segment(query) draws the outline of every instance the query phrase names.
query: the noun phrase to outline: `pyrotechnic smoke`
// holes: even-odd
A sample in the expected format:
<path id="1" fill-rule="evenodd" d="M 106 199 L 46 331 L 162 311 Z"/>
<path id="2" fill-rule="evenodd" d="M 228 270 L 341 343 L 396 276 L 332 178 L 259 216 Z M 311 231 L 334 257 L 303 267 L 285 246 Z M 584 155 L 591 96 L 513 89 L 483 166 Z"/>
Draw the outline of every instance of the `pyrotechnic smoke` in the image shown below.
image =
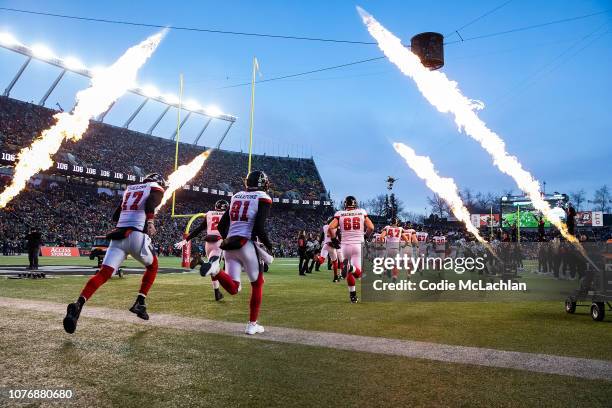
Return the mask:
<path id="1" fill-rule="evenodd" d="M 180 166 L 172 173 L 168 177 L 168 186 L 165 191 L 161 202 L 156 209 L 156 214 L 172 196 L 174 192 L 180 188 L 192 179 L 199 172 L 207 158 L 209 157 L 211 150 L 209 149 L 195 157 L 190 163 Z"/>
<path id="2" fill-rule="evenodd" d="M 470 99 L 464 96 L 458 87 L 457 82 L 450 80 L 444 73 L 437 71 L 431 71 L 423 66 L 418 56 L 402 45 L 401 40 L 386 29 L 366 11 L 358 7 L 359 12 L 369 32 L 376 40 L 380 48 L 390 61 L 396 65 L 403 74 L 412 78 L 416 83 L 418 88 L 425 98 L 441 112 L 451 112 L 459 129 L 480 143 L 483 148 L 492 156 L 494 164 L 504 173 L 512 177 L 520 189 L 528 195 L 536 209 L 543 213 L 568 241 L 578 243 L 577 239 L 569 233 L 567 227 L 558 215 L 551 211 L 551 207 L 541 196 L 539 183 L 522 166 L 516 157 L 510 155 L 506 152 L 505 143 L 497 134 L 490 130 L 474 111 L 484 108 L 483 102 Z"/>
<path id="3" fill-rule="evenodd" d="M 48 129 L 44 130 L 40 136 L 28 147 L 23 148 L 18 155 L 13 178 L 10 185 L 0 194 L 0 208 L 4 208 L 17 194 L 24 189 L 27 182 L 34 175 L 53 166 L 52 157 L 59 149 L 63 140 L 71 140 L 75 142 L 81 139 L 88 127 L 90 119 L 106 111 L 110 106 L 116 100 L 135 84 L 138 71 L 155 50 L 165 34 L 165 29 L 129 49 L 112 65 L 95 73 L 92 78 L 90 87 L 77 93 L 76 97 L 77 103 L 72 113 L 62 112 L 55 115 L 56 123 Z"/>
<path id="4" fill-rule="evenodd" d="M 477 228 L 471 223 L 470 214 L 459 195 L 457 186 L 452 178 L 441 177 L 437 172 L 429 157 L 417 155 L 413 149 L 402 143 L 393 143 L 395 149 L 405 160 L 408 165 L 416 174 L 420 178 L 425 181 L 426 185 L 435 193 L 439 195 L 449 206 L 456 218 L 465 224 L 467 230 L 480 242 L 488 246 L 488 243 L 481 237 Z"/>

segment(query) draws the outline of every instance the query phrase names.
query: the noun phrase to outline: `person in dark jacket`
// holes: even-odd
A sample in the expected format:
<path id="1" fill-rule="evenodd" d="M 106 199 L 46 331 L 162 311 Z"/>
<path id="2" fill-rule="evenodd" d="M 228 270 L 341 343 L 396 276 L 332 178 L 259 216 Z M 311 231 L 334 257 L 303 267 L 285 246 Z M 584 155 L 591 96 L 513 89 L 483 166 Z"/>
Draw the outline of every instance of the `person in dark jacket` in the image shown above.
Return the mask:
<path id="1" fill-rule="evenodd" d="M 304 265 L 308 261 L 306 253 L 306 247 L 307 243 L 306 238 L 306 231 L 301 231 L 298 236 L 297 243 L 299 259 L 299 275 L 305 276 L 305 269 Z"/>
<path id="2" fill-rule="evenodd" d="M 539 242 L 544 242 L 545 240 L 545 223 L 543 215 L 540 215 L 539 219 L 538 220 L 538 238 Z"/>
<path id="3" fill-rule="evenodd" d="M 571 203 L 570 203 L 566 211 L 567 218 L 566 220 L 568 231 L 571 235 L 575 235 L 575 218 L 577 214 L 575 209 Z"/>
<path id="4" fill-rule="evenodd" d="M 28 254 L 29 265 L 28 269 L 37 270 L 39 267 L 38 260 L 40 248 L 42 241 L 42 236 L 40 232 L 37 228 L 31 228 L 30 232 L 25 237 Z"/>
<path id="5" fill-rule="evenodd" d="M 312 273 L 316 263 L 316 259 L 318 254 L 320 250 L 320 246 L 317 240 L 314 235 L 310 233 L 307 240 L 306 247 L 306 251 L 305 258 L 306 256 L 306 261 L 304 265 L 304 273 Z"/>

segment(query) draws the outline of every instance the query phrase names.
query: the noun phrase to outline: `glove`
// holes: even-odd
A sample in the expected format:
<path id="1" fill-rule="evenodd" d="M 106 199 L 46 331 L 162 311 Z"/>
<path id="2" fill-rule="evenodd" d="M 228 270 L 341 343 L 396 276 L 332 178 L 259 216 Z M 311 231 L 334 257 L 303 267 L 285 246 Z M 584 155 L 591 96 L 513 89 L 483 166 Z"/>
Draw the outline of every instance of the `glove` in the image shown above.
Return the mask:
<path id="1" fill-rule="evenodd" d="M 153 222 L 147 222 L 146 227 L 146 234 L 151 237 L 155 235 L 157 231 Z"/>
<path id="2" fill-rule="evenodd" d="M 267 265 L 273 263 L 274 259 L 272 255 L 268 253 L 266 248 L 261 244 L 260 243 L 256 243 L 256 249 L 258 253 L 260 259 Z"/>
<path id="3" fill-rule="evenodd" d="M 189 242 L 185 239 L 181 241 L 174 244 L 174 248 L 179 249 L 181 249 Z"/>
<path id="4" fill-rule="evenodd" d="M 338 239 L 336 238 L 332 238 L 330 242 L 330 246 L 333 248 L 338 249 L 340 248 L 340 243 Z"/>

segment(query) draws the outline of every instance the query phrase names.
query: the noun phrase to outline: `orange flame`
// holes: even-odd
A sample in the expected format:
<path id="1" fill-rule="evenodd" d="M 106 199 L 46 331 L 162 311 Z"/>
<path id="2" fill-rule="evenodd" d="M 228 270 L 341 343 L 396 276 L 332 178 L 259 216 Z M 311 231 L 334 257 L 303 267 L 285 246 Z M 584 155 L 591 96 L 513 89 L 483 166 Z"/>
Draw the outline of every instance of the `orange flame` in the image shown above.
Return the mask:
<path id="1" fill-rule="evenodd" d="M 161 202 L 155 210 L 157 212 L 163 207 L 172 196 L 174 192 L 191 180 L 200 170 L 209 156 L 211 151 L 210 149 L 195 157 L 190 163 L 180 166 L 172 173 L 168 177 L 168 186 L 165 191 Z"/>
<path id="2" fill-rule="evenodd" d="M 437 172 L 432 162 L 429 157 L 417 155 L 413 149 L 402 143 L 394 143 L 393 145 L 398 154 L 402 156 L 408 165 L 416 174 L 420 178 L 425 181 L 426 185 L 435 193 L 439 195 L 449 206 L 456 218 L 465 224 L 467 230 L 480 242 L 484 244 L 488 247 L 488 244 L 479 233 L 478 229 L 471 223 L 470 214 L 459 195 L 457 186 L 452 178 L 441 177 Z"/>
<path id="3" fill-rule="evenodd" d="M 557 227 L 564 237 L 570 242 L 577 243 L 577 238 L 570 234 L 565 224 L 558 215 L 552 211 L 550 206 L 541 196 L 539 184 L 528 171 L 524 169 L 516 157 L 508 154 L 503 140 L 495 133 L 488 128 L 475 112 L 485 107 L 482 102 L 470 99 L 464 96 L 459 89 L 457 82 L 450 80 L 444 73 L 437 71 L 431 71 L 423 66 L 419 58 L 402 44 L 400 39 L 387 30 L 372 16 L 361 8 L 357 7 L 359 13 L 370 34 L 374 37 L 386 57 L 399 68 L 401 72 L 415 81 L 419 90 L 428 101 L 442 113 L 451 112 L 459 129 L 475 140 L 492 156 L 494 164 L 504 173 L 512 177 L 520 189 L 528 195 L 534 206 L 539 211 Z"/>
<path id="4" fill-rule="evenodd" d="M 116 100 L 130 88 L 134 86 L 138 70 L 145 63 L 155 50 L 165 34 L 163 30 L 129 49 L 111 66 L 95 73 L 92 78 L 90 87 L 77 93 L 76 97 L 77 103 L 72 113 L 62 112 L 55 115 L 56 123 L 48 129 L 44 130 L 40 136 L 29 146 L 22 149 L 18 155 L 11 184 L 0 194 L 0 208 L 4 208 L 8 203 L 24 189 L 28 180 L 36 174 L 49 168 L 53 165 L 52 157 L 59 149 L 64 140 L 71 140 L 75 142 L 81 139 L 88 127 L 90 119 L 106 111 L 111 105 Z"/>

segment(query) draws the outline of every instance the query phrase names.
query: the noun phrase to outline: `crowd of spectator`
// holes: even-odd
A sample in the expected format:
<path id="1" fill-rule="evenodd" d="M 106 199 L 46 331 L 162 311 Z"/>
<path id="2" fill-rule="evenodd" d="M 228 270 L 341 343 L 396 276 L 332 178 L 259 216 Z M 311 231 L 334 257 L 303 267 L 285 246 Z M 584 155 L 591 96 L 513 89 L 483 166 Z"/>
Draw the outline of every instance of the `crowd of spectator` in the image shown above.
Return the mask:
<path id="1" fill-rule="evenodd" d="M 147 135 L 131 130 L 93 121 L 83 138 L 78 142 L 66 141 L 53 159 L 57 161 L 140 176 L 150 172 L 159 172 L 167 175 L 173 170 L 176 144 L 170 140 Z M 326 191 L 313 159 L 253 155 L 253 167 L 268 174 L 272 183 L 271 195 L 278 197 L 311 200 L 323 200 L 327 198 Z M 32 142 L 42 131 L 54 123 L 53 116 L 56 112 L 48 108 L 0 96 L 0 144 L 4 152 L 15 153 Z M 237 191 L 242 188 L 244 175 L 248 159 L 247 154 L 222 150 L 217 150 L 212 153 L 201 171 L 194 179 L 192 184 L 228 191 Z M 186 163 L 205 150 L 206 147 L 181 142 L 179 149 L 179 163 Z"/>
<path id="2" fill-rule="evenodd" d="M 32 227 L 40 227 L 44 242 L 62 246 L 85 246 L 92 242 L 95 236 L 102 235 L 112 228 L 111 215 L 120 200 L 120 191 L 107 188 L 100 188 L 90 181 L 89 185 L 77 184 L 75 180 L 41 177 L 33 180 L 23 192 L 0 213 L 0 242 L 3 254 L 7 255 L 24 252 L 23 239 Z M 141 176 L 153 171 L 168 174 L 173 170 L 175 145 L 172 141 L 93 121 L 84 137 L 79 143 L 64 142 L 54 160 Z M 312 200 L 326 200 L 328 196 L 313 159 L 253 155 L 253 167 L 265 171 L 271 179 L 271 195 L 282 198 Z M 0 145 L 5 153 L 15 153 L 32 142 L 43 130 L 53 124 L 55 111 L 44 107 L 0 96 Z M 298 208 L 286 205 L 273 206 L 268 228 L 277 256 L 297 256 L 297 235 L 302 230 L 315 241 L 319 237 L 322 224 L 333 214 L 331 208 L 318 209 Z M 243 188 L 244 171 L 247 167 L 248 157 L 245 153 L 214 150 L 192 184 L 227 191 L 237 191 Z M 185 228 L 187 218 L 172 218 L 166 208 L 159 213 L 158 233 L 153 242 L 161 255 L 178 255 L 172 245 L 180 239 Z M 180 214 L 200 213 L 214 207 L 217 196 L 182 191 L 178 196 L 176 212 Z M 438 231 L 454 239 L 473 239 L 461 226 L 444 223 L 422 226 L 431 232 Z M 579 228 L 579 232 L 589 241 L 601 241 L 610 237 L 610 228 Z M 207 148 L 181 143 L 179 150 L 179 163 L 186 163 Z M 488 237 L 490 230 L 485 228 L 480 232 L 488 239 L 517 241 L 518 230 L 495 230 L 495 238 Z M 526 229 L 520 231 L 520 242 L 543 241 L 542 232 Z M 558 239 L 558 233 L 550 230 L 544 240 Z M 4 187 L 10 180 L 6 174 L 0 181 L 0 187 Z M 196 240 L 196 248 L 202 244 Z"/>
<path id="3" fill-rule="evenodd" d="M 39 228 L 45 244 L 57 246 L 90 246 L 96 236 L 105 235 L 114 225 L 110 217 L 121 200 L 121 191 L 80 184 L 37 178 L 19 196 L 0 212 L 0 241 L 4 255 L 9 255 L 24 252 L 24 238 L 32 228 Z M 316 230 L 320 228 L 329 215 L 326 210 L 296 209 L 286 205 L 277 205 L 273 208 L 268 224 L 268 233 L 274 244 L 275 256 L 291 256 L 295 254 L 294 241 L 300 229 Z M 171 218 L 169 203 L 158 213 L 157 234 L 152 240 L 160 255 L 180 255 L 173 247 L 173 244 L 181 240 L 188 218 Z M 177 195 L 175 214 L 196 214 L 212 209 L 218 197 L 211 195 L 196 194 L 183 191 Z M 4 188 L 9 178 L 0 179 L 0 188 Z M 203 245 L 203 241 L 196 239 L 193 244 L 199 247 Z M 195 220 L 194 228 L 201 221 Z"/>

